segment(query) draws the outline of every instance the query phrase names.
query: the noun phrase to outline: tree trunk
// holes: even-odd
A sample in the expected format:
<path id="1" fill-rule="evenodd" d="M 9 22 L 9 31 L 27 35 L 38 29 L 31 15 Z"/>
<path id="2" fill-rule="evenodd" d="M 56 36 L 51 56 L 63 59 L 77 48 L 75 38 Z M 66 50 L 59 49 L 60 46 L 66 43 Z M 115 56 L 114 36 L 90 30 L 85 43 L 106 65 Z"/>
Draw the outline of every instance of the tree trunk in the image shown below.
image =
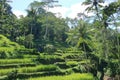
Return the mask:
<path id="1" fill-rule="evenodd" d="M 104 80 L 104 71 L 101 71 L 101 73 L 100 80 Z"/>

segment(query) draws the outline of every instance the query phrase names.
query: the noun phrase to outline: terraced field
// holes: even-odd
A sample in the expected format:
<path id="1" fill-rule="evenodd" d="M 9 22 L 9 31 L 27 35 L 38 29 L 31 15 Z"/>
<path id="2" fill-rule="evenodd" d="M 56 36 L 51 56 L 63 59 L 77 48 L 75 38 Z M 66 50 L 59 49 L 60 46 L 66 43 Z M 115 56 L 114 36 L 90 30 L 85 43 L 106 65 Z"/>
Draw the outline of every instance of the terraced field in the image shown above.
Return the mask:
<path id="1" fill-rule="evenodd" d="M 11 80 L 12 78 L 17 79 L 37 80 L 93 80 L 93 76 L 90 74 L 82 74 L 85 73 L 85 68 L 80 65 L 80 63 L 84 63 L 80 57 L 78 59 L 78 56 L 82 55 L 79 53 L 75 54 L 68 52 L 64 54 L 55 54 L 49 55 L 51 54 L 46 54 L 42 53 L 38 55 L 23 55 L 23 58 L 17 59 L 0 59 L 0 80 Z"/>
<path id="2" fill-rule="evenodd" d="M 93 80 L 93 78 L 91 74 L 81 74 L 77 73 L 75 74 L 68 75 L 64 76 L 53 76 L 45 77 L 41 77 L 39 78 L 40 77 L 36 78 L 30 78 L 30 80 Z"/>

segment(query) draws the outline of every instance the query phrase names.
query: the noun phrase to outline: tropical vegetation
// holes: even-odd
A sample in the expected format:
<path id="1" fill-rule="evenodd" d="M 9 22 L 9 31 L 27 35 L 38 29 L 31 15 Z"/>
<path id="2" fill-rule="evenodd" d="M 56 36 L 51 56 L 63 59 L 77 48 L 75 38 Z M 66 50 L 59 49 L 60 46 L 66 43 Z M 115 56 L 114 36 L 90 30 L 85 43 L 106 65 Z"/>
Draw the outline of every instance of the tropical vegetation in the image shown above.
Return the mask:
<path id="1" fill-rule="evenodd" d="M 4 0 L 0 0 L 0 80 L 45 80 L 100 80 L 104 80 L 104 78 L 108 77 L 113 80 L 120 80 L 120 32 L 119 28 L 120 24 L 120 0 L 113 1 L 106 6 L 102 5 L 107 1 L 103 0 L 85 0 L 82 5 L 88 6 L 86 9 L 85 13 L 79 13 L 76 19 L 58 17 L 53 13 L 44 8 L 49 6 L 53 1 L 45 0 L 49 2 L 44 2 L 34 1 L 29 5 L 26 11 L 28 15 L 24 16 L 21 15 L 19 19 L 12 11 L 12 6 L 8 3 L 11 1 Z M 93 13 L 93 16 L 86 15 L 86 11 L 88 13 Z"/>

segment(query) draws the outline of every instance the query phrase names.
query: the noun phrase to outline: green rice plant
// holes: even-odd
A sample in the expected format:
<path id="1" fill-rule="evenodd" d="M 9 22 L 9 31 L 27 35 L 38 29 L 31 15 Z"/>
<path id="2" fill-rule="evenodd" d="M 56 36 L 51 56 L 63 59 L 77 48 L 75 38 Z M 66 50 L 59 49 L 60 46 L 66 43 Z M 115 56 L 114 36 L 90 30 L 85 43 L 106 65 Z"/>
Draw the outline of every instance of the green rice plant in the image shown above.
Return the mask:
<path id="1" fill-rule="evenodd" d="M 0 57 L 1 59 L 14 57 L 18 54 L 16 54 L 18 50 L 22 47 L 24 46 L 21 46 L 18 44 L 9 40 L 8 38 L 2 35 L 0 35 Z"/>
<path id="2" fill-rule="evenodd" d="M 18 72 L 21 73 L 30 73 L 35 72 L 48 71 L 53 71 L 57 70 L 57 66 L 53 65 L 38 65 L 40 66 L 32 67 L 24 67 L 19 69 Z"/>
<path id="3" fill-rule="evenodd" d="M 0 46 L 8 46 L 8 43 L 11 41 L 5 37 L 6 36 L 0 35 Z"/>
<path id="4" fill-rule="evenodd" d="M 64 58 L 60 57 L 62 56 L 52 55 L 48 55 L 42 54 L 35 60 L 38 62 L 44 64 L 52 64 L 56 62 L 64 62 L 65 61 Z"/>
<path id="5" fill-rule="evenodd" d="M 90 60 L 89 59 L 85 59 L 79 62 L 81 64 L 86 64 L 90 63 Z"/>
<path id="6" fill-rule="evenodd" d="M 4 76 L 0 76 L 0 80 L 7 80 L 7 76 L 6 75 Z"/>
<path id="7" fill-rule="evenodd" d="M 20 48 L 20 45 L 16 43 L 11 41 L 6 37 L 2 35 L 0 35 L 0 47 L 9 47 Z"/>
<path id="8" fill-rule="evenodd" d="M 71 53 L 67 53 L 62 55 L 64 57 L 62 58 L 69 59 L 75 59 L 82 60 L 81 55 L 82 54 L 75 54 Z"/>
<path id="9" fill-rule="evenodd" d="M 76 61 L 67 61 L 66 64 L 72 67 L 79 65 L 78 64 L 78 62 Z"/>
<path id="10" fill-rule="evenodd" d="M 87 74 L 83 74 L 75 73 L 77 74 L 73 74 L 64 76 L 49 76 L 36 78 L 31 78 L 28 80 L 94 80 L 92 75 L 88 73 L 89 74 L 85 73 Z"/>
<path id="11" fill-rule="evenodd" d="M 30 59 L 0 59 L 0 64 L 9 64 L 22 63 L 22 64 L 25 63 L 32 63 L 32 60 Z"/>
<path id="12" fill-rule="evenodd" d="M 76 66 L 71 69 L 76 73 L 82 73 L 82 72 L 79 66 Z"/>
<path id="13" fill-rule="evenodd" d="M 4 51 L 9 52 L 14 51 L 14 48 L 12 47 L 0 47 L 0 52 Z"/>
<path id="14" fill-rule="evenodd" d="M 80 65 L 78 66 L 81 72 L 82 73 L 86 73 L 87 71 L 87 70 L 84 65 Z"/>
<path id="15" fill-rule="evenodd" d="M 33 77 L 38 77 L 47 76 L 60 75 L 58 76 L 63 75 L 65 75 L 65 72 L 57 71 L 45 71 L 43 72 L 39 72 L 27 73 L 18 73 L 18 78 L 21 80 L 26 80 L 27 79 L 28 80 L 28 78 Z"/>
<path id="16" fill-rule="evenodd" d="M 23 55 L 24 58 L 37 58 L 37 55 Z"/>
<path id="17" fill-rule="evenodd" d="M 51 54 L 55 52 L 56 51 L 56 47 L 54 45 L 50 44 L 46 44 L 44 47 L 45 52 Z"/>
<path id="18" fill-rule="evenodd" d="M 69 69 L 65 69 L 65 74 L 68 74 L 66 75 L 71 74 L 75 72 L 71 69 L 73 68 L 67 68 Z"/>
<path id="19" fill-rule="evenodd" d="M 5 69 L 12 68 L 25 67 L 35 67 L 37 65 L 34 63 L 23 63 L 25 64 L 21 63 L 19 64 L 17 63 L 15 64 L 4 64 L 0 65 L 0 69 Z"/>
<path id="20" fill-rule="evenodd" d="M 17 54 L 13 54 L 15 53 L 14 47 L 0 47 L 0 58 L 2 59 L 9 58 L 16 55 Z"/>
<path id="21" fill-rule="evenodd" d="M 53 57 L 53 59 L 62 58 L 61 56 L 56 55 L 52 55 L 40 54 L 40 58 L 52 59 Z"/>
<path id="22" fill-rule="evenodd" d="M 30 55 L 35 54 L 39 54 L 37 53 L 36 53 L 34 49 L 29 49 L 22 47 L 24 48 L 20 48 L 18 51 L 18 53 L 23 54 L 27 54 L 29 55 L 32 54 Z"/>
<path id="23" fill-rule="evenodd" d="M 61 56 L 61 58 L 63 54 L 58 52 L 55 52 L 54 55 Z"/>
<path id="24" fill-rule="evenodd" d="M 86 65 L 77 65 L 79 66 L 72 67 L 72 69 L 73 71 L 79 73 L 77 72 L 81 73 L 85 73 L 88 72 L 88 68 L 87 70 Z"/>
<path id="25" fill-rule="evenodd" d="M 28 67 L 16 68 L 4 69 L 0 69 L 0 76 L 6 75 L 13 71 L 13 70 L 17 70 L 19 74 L 20 73 L 32 73 L 36 72 L 49 71 L 47 72 L 52 71 L 56 71 L 58 67 L 54 65 L 38 65 L 40 66 Z"/>
<path id="26" fill-rule="evenodd" d="M 0 76 L 3 76 L 8 74 L 14 70 L 16 69 L 14 68 L 12 69 L 0 69 Z"/>
<path id="27" fill-rule="evenodd" d="M 54 64 L 58 66 L 62 69 L 66 69 L 71 67 L 64 62 L 57 62 Z"/>

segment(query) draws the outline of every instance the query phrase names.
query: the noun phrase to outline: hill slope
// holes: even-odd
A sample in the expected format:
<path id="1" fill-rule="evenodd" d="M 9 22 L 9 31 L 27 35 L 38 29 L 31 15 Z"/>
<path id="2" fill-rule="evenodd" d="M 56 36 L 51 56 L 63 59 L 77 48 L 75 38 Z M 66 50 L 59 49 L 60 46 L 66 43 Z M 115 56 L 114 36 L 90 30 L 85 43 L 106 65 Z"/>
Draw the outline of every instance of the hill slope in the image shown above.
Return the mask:
<path id="1" fill-rule="evenodd" d="M 0 35 L 0 58 L 6 58 L 17 54 L 14 53 L 22 47 L 18 44 L 9 40 L 8 38 L 2 35 Z"/>

